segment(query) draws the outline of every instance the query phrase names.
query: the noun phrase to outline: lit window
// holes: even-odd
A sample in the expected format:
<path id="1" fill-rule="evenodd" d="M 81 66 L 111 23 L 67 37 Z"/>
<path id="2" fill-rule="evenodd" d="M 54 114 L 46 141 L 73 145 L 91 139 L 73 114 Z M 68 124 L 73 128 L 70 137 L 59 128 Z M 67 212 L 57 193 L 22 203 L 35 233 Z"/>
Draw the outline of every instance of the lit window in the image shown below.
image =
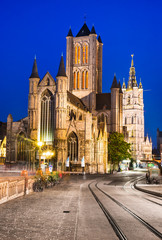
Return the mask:
<path id="1" fill-rule="evenodd" d="M 86 63 L 88 63 L 88 46 L 86 44 Z"/>
<path id="2" fill-rule="evenodd" d="M 74 72 L 74 89 L 76 89 L 76 72 Z"/>
<path id="3" fill-rule="evenodd" d="M 88 89 L 88 71 L 86 71 L 86 89 Z"/>
<path id="4" fill-rule="evenodd" d="M 77 52 L 77 46 L 75 46 L 75 64 L 77 64 L 77 54 L 78 50 Z"/>
<path id="5" fill-rule="evenodd" d="M 82 75 L 82 89 L 86 88 L 85 87 L 85 72 L 83 70 Z"/>
<path id="6" fill-rule="evenodd" d="M 80 64 L 80 46 L 78 46 L 78 64 Z"/>
<path id="7" fill-rule="evenodd" d="M 79 84 L 80 82 L 79 81 L 80 75 L 78 71 L 77 73 L 77 89 L 79 89 Z"/>
<path id="8" fill-rule="evenodd" d="M 83 65 L 85 62 L 85 46 L 83 46 Z"/>

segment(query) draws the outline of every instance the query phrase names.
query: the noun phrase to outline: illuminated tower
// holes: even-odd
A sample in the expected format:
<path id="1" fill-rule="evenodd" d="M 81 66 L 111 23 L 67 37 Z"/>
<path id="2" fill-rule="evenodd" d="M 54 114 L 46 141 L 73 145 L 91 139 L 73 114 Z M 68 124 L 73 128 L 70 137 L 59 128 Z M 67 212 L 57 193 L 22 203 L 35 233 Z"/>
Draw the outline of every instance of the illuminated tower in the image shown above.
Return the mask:
<path id="1" fill-rule="evenodd" d="M 124 82 L 122 87 L 123 95 L 123 125 L 127 127 L 128 135 L 129 133 L 129 143 L 131 143 L 131 145 L 132 155 L 135 160 L 139 160 L 143 159 L 142 143 L 144 142 L 144 113 L 143 94 L 143 90 L 141 82 L 140 81 L 139 88 L 136 79 L 134 63 L 133 59 L 133 55 L 130 56 L 132 56 L 131 65 L 129 73 L 129 80 L 126 88 L 125 82 Z"/>
<path id="2" fill-rule="evenodd" d="M 61 59 L 59 68 L 58 73 L 56 77 L 56 84 L 55 107 L 55 127 L 54 136 L 56 150 L 57 156 L 57 165 L 58 163 L 57 170 L 62 169 L 62 166 L 64 166 L 65 160 L 67 157 L 67 151 L 66 153 L 67 147 L 67 139 L 66 132 L 67 134 L 66 124 L 67 104 L 67 78 L 65 70 L 63 56 L 61 56 Z"/>
<path id="3" fill-rule="evenodd" d="M 35 57 L 32 71 L 31 75 L 29 79 L 29 87 L 28 104 L 28 110 L 29 124 L 28 128 L 30 137 L 33 139 L 37 139 L 37 119 L 38 119 L 37 99 L 38 98 L 37 91 L 38 84 L 40 80 L 38 73 L 37 65 L 36 61 L 36 57 Z"/>
<path id="4" fill-rule="evenodd" d="M 82 99 L 85 104 L 91 109 L 89 110 L 95 109 L 96 105 L 96 100 L 95 93 L 102 93 L 102 46 L 103 46 L 100 35 L 97 40 L 97 35 L 94 27 L 94 25 L 90 31 L 85 22 L 84 24 L 76 36 L 75 38 L 72 33 L 71 28 L 70 29 L 67 36 L 66 61 L 66 72 L 68 79 L 68 90 L 78 97 Z"/>

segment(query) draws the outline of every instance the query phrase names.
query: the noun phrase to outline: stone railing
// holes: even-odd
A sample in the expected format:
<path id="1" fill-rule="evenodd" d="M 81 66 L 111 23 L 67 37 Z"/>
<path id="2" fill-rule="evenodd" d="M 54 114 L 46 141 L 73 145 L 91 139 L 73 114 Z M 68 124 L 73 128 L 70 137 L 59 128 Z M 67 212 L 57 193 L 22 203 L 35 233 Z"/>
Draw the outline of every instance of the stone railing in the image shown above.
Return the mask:
<path id="1" fill-rule="evenodd" d="M 6 202 L 10 200 L 24 195 L 27 194 L 31 193 L 33 190 L 34 177 L 28 176 L 30 177 L 4 177 L 0 178 L 0 204 Z"/>

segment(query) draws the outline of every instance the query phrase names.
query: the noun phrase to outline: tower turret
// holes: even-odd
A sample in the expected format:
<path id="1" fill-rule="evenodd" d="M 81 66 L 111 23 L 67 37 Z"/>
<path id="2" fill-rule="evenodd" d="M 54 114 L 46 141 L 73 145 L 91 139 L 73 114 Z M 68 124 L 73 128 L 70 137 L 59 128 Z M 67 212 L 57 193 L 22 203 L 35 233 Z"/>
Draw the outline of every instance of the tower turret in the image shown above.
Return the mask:
<path id="1" fill-rule="evenodd" d="M 113 82 L 111 88 L 111 121 L 112 125 L 111 128 L 111 132 L 118 132 L 119 130 L 119 101 L 120 103 L 119 98 L 119 86 L 117 82 L 116 76 L 114 73 L 114 77 Z"/>
<path id="2" fill-rule="evenodd" d="M 54 140 L 55 142 L 58 165 L 57 169 L 60 170 L 64 170 L 66 157 L 67 157 L 67 153 L 66 151 L 67 147 L 66 134 L 67 130 L 66 123 L 67 101 L 67 78 L 64 63 L 63 56 L 62 54 L 58 71 L 56 78 L 56 92 L 55 99 L 56 97 L 55 114 L 55 129 L 54 133 L 55 135 Z"/>
<path id="3" fill-rule="evenodd" d="M 37 67 L 36 56 L 34 60 L 34 61 L 31 75 L 29 79 L 29 87 L 28 104 L 28 113 L 29 121 L 28 132 L 31 138 L 33 139 L 37 139 L 37 124 L 38 114 L 37 97 L 37 88 L 40 80 Z"/>
<path id="4" fill-rule="evenodd" d="M 68 78 L 67 83 L 67 90 L 71 91 L 71 90 L 73 86 L 72 81 L 73 83 L 73 36 L 72 31 L 70 26 L 70 28 L 68 34 L 66 38 L 67 43 L 66 44 L 66 74 Z"/>

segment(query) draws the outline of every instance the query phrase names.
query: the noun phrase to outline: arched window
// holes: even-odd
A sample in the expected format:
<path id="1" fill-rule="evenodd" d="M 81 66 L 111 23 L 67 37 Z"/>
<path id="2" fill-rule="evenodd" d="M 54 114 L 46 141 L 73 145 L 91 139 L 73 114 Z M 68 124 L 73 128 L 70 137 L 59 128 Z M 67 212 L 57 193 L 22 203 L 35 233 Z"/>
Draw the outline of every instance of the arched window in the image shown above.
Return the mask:
<path id="1" fill-rule="evenodd" d="M 85 62 L 85 45 L 83 45 L 83 65 Z"/>
<path id="2" fill-rule="evenodd" d="M 101 122 L 104 122 L 104 114 L 102 114 L 101 117 Z"/>
<path id="3" fill-rule="evenodd" d="M 77 64 L 77 53 L 78 51 L 77 46 L 75 46 L 75 64 Z"/>
<path id="4" fill-rule="evenodd" d="M 74 72 L 74 89 L 76 89 L 76 72 Z"/>
<path id="5" fill-rule="evenodd" d="M 78 46 L 78 64 L 80 64 L 80 46 Z"/>
<path id="6" fill-rule="evenodd" d="M 68 155 L 70 159 L 70 161 L 78 161 L 78 140 L 77 135 L 73 132 L 71 132 L 68 137 L 67 143 L 68 145 Z"/>
<path id="7" fill-rule="evenodd" d="M 76 45 L 75 48 L 75 64 L 80 64 L 80 46 Z"/>
<path id="8" fill-rule="evenodd" d="M 88 71 L 86 71 L 86 89 L 88 89 Z"/>
<path id="9" fill-rule="evenodd" d="M 132 125 L 134 123 L 133 116 L 132 117 Z"/>
<path id="10" fill-rule="evenodd" d="M 89 62 L 88 61 L 88 45 L 84 44 L 83 47 L 83 64 L 87 63 L 86 64 Z"/>
<path id="11" fill-rule="evenodd" d="M 80 75 L 78 71 L 77 74 L 77 89 L 79 89 L 80 81 L 79 82 Z"/>
<path id="12" fill-rule="evenodd" d="M 41 113 L 40 130 L 40 141 L 45 142 L 49 142 L 53 141 L 54 123 L 54 101 L 52 93 L 51 93 L 47 88 L 42 95 L 41 98 Z"/>
<path id="13" fill-rule="evenodd" d="M 26 161 L 27 159 L 27 151 L 26 147 L 25 134 L 22 132 L 18 135 L 17 140 L 17 160 L 20 161 Z"/>
<path id="14" fill-rule="evenodd" d="M 86 88 L 85 87 L 85 71 L 83 71 L 82 74 L 82 89 Z"/>
<path id="15" fill-rule="evenodd" d="M 127 118 L 125 116 L 125 124 L 127 124 Z"/>
<path id="16" fill-rule="evenodd" d="M 128 97 L 128 104 L 130 104 L 130 94 Z"/>
<path id="17" fill-rule="evenodd" d="M 86 63 L 88 63 L 88 46 L 86 44 Z"/>

